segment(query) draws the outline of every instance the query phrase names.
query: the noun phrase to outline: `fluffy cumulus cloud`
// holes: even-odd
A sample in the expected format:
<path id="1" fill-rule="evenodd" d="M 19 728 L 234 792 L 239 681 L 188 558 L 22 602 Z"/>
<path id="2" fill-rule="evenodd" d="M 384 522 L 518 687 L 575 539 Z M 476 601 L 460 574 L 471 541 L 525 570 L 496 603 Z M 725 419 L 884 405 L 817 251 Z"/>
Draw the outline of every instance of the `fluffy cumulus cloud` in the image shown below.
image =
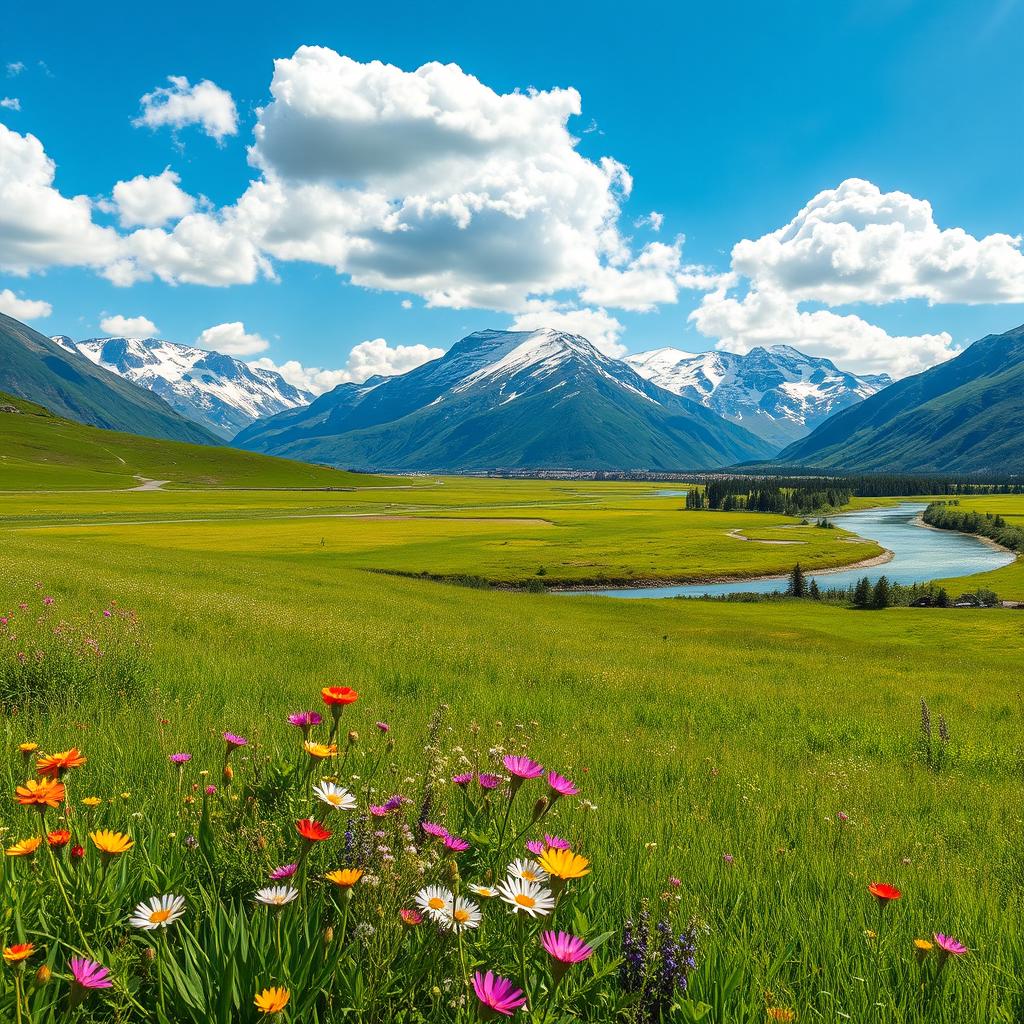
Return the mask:
<path id="1" fill-rule="evenodd" d="M 20 99 L 16 97 L 5 97 L 0 100 L 0 108 L 8 109 L 17 112 L 21 110 L 21 106 Z"/>
<path id="2" fill-rule="evenodd" d="M 269 342 L 258 334 L 247 332 L 242 322 L 230 322 L 213 326 L 204 330 L 196 341 L 200 347 L 232 356 L 241 356 L 252 355 L 265 350 L 269 347 Z"/>
<path id="3" fill-rule="evenodd" d="M 160 174 L 153 176 L 139 175 L 127 181 L 120 181 L 115 184 L 112 195 L 112 206 L 117 213 L 122 227 L 160 227 L 172 220 L 176 221 L 191 213 L 195 207 L 195 200 L 179 187 L 180 177 L 168 168 Z"/>
<path id="4" fill-rule="evenodd" d="M 250 364 L 278 372 L 292 385 L 316 394 L 321 394 L 343 383 L 351 382 L 360 383 L 375 375 L 390 376 L 404 373 L 442 355 L 445 350 L 421 344 L 391 346 L 383 337 L 358 343 L 351 351 L 345 366 L 336 370 L 307 367 L 294 359 L 278 365 L 266 356 Z"/>
<path id="5" fill-rule="evenodd" d="M 52 305 L 46 301 L 28 299 L 17 296 L 11 289 L 0 289 L 0 312 L 22 321 L 44 318 L 50 316 L 52 312 Z"/>
<path id="6" fill-rule="evenodd" d="M 140 339 L 155 337 L 158 333 L 158 329 L 152 321 L 144 316 L 127 317 L 119 314 L 104 317 L 101 321 L 101 329 L 107 336 Z"/>
<path id="7" fill-rule="evenodd" d="M 152 128 L 169 127 L 176 129 L 197 124 L 209 136 L 220 142 L 227 136 L 236 134 L 238 127 L 238 113 L 231 93 L 206 79 L 193 85 L 185 76 L 168 76 L 169 86 L 157 88 L 140 99 L 141 112 L 134 125 Z"/>
<path id="8" fill-rule="evenodd" d="M 587 339 L 605 354 L 618 358 L 626 354 L 628 350 L 618 341 L 624 329 L 622 323 L 602 308 L 559 309 L 554 307 L 542 306 L 534 310 L 518 315 L 512 322 L 511 329 L 528 331 L 549 328 L 579 335 Z"/>

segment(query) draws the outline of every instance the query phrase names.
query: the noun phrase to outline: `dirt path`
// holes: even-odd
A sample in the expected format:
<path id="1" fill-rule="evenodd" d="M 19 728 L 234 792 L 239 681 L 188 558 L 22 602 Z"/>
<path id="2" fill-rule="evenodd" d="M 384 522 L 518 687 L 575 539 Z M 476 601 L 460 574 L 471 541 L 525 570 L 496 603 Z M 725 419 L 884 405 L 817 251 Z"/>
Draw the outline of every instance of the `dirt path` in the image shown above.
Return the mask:
<path id="1" fill-rule="evenodd" d="M 771 539 L 755 539 L 742 535 L 742 529 L 738 528 L 727 532 L 727 536 L 742 541 L 770 545 L 781 545 L 785 546 L 796 545 L 804 545 L 808 542 L 800 541 L 777 540 Z"/>
<path id="2" fill-rule="evenodd" d="M 136 474 L 134 478 L 140 481 L 140 485 L 132 488 L 126 490 L 137 492 L 152 491 L 157 491 L 162 490 L 164 485 L 170 482 L 169 480 L 159 480 L 147 478 Z"/>

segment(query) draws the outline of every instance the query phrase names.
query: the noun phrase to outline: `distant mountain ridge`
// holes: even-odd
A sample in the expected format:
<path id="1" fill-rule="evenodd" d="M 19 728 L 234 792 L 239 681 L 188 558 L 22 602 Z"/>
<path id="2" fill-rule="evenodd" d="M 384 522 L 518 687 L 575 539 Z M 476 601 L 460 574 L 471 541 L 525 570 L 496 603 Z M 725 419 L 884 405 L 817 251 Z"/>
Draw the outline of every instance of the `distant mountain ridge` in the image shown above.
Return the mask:
<path id="1" fill-rule="evenodd" d="M 693 354 L 669 347 L 628 356 L 624 359 L 642 376 L 658 386 L 698 402 L 734 423 L 740 424 L 779 448 L 805 435 L 830 416 L 865 399 L 893 382 L 887 374 L 860 376 L 837 368 L 831 360 L 807 355 L 790 346 L 753 347 L 746 355 L 716 350 Z"/>
<path id="2" fill-rule="evenodd" d="M 79 352 L 95 364 L 157 394 L 182 415 L 201 424 L 224 440 L 229 440 L 256 419 L 309 403 L 314 396 L 291 385 L 276 372 L 249 365 L 231 356 L 161 339 L 94 338 L 76 342 L 64 335 L 51 339 L 71 351 Z"/>
<path id="3" fill-rule="evenodd" d="M 0 390 L 38 404 L 59 416 L 96 427 L 133 433 L 155 438 L 203 444 L 218 444 L 220 439 L 200 425 L 179 415 L 160 397 L 94 364 L 81 353 L 70 351 L 24 324 L 0 313 Z"/>
<path id="4" fill-rule="evenodd" d="M 958 356 L 914 376 L 903 379 L 861 403 L 832 417 L 807 437 L 785 448 L 773 461 L 783 465 L 870 472 L 1024 472 L 1024 325 L 1000 335 L 990 335 L 974 343 Z"/>
<path id="5" fill-rule="evenodd" d="M 479 331 L 460 340 L 443 356 L 400 376 L 342 385 L 303 408 L 290 410 L 257 422 L 236 436 L 234 443 L 244 448 L 357 469 L 480 471 L 512 468 L 653 469 L 714 468 L 771 454 L 775 447 L 696 403 L 652 385 L 627 364 L 602 354 L 583 337 L 552 330 L 523 331 Z"/>

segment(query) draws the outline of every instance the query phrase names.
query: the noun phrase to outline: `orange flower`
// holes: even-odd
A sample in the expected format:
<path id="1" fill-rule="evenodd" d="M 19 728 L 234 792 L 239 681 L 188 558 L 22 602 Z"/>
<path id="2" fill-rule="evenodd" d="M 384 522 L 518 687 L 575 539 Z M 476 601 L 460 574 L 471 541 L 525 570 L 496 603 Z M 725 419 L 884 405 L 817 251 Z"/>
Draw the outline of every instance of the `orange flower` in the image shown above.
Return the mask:
<path id="1" fill-rule="evenodd" d="M 897 900 L 901 898 L 901 892 L 896 888 L 884 883 L 875 882 L 868 886 L 868 890 L 871 895 L 875 896 L 881 905 L 884 905 L 891 901 Z"/>
<path id="2" fill-rule="evenodd" d="M 325 878 L 339 887 L 343 889 L 350 889 L 357 883 L 364 873 L 361 869 L 355 868 L 346 868 L 336 870 L 326 874 Z"/>
<path id="3" fill-rule="evenodd" d="M 79 767 L 85 764 L 87 759 L 81 755 L 77 748 L 72 748 L 66 751 L 40 757 L 37 763 L 37 769 L 41 775 L 58 778 L 68 769 Z"/>
<path id="4" fill-rule="evenodd" d="M 281 987 L 270 987 L 255 995 L 254 1002 L 257 1008 L 265 1015 L 274 1015 L 280 1013 L 290 1000 L 290 993 L 288 989 Z"/>
<path id="5" fill-rule="evenodd" d="M 3 957 L 6 962 L 11 964 L 20 962 L 26 959 L 34 953 L 36 947 L 31 943 L 22 943 L 12 945 L 3 949 Z"/>
<path id="6" fill-rule="evenodd" d="M 322 824 L 314 819 L 309 818 L 296 821 L 296 829 L 303 838 L 311 842 L 329 840 L 332 836 L 332 832 L 324 828 Z"/>
<path id="7" fill-rule="evenodd" d="M 109 830 L 100 830 L 89 833 L 90 838 L 102 856 L 107 857 L 123 854 L 134 845 L 134 841 L 126 834 Z"/>
<path id="8" fill-rule="evenodd" d="M 38 749 L 38 743 L 32 742 L 24 742 L 19 744 L 18 750 L 27 758 Z"/>
<path id="9" fill-rule="evenodd" d="M 68 830 L 61 829 L 49 832 L 47 836 L 47 841 L 51 848 L 58 849 L 62 848 L 70 842 L 71 834 Z"/>
<path id="10" fill-rule="evenodd" d="M 29 857 L 33 855 L 40 844 L 41 840 L 39 837 L 30 837 L 30 838 L 18 841 L 12 846 L 7 848 L 5 852 L 7 856 L 14 857 Z"/>
<path id="11" fill-rule="evenodd" d="M 345 705 L 353 703 L 358 699 L 358 692 L 351 688 L 346 686 L 330 686 L 322 688 L 321 693 L 324 703 L 328 705 Z"/>
<path id="12" fill-rule="evenodd" d="M 64 785 L 60 782 L 45 778 L 41 780 L 29 780 L 22 786 L 16 787 L 16 801 L 23 806 L 35 806 L 43 811 L 46 807 L 56 808 L 64 800 L 66 793 Z"/>

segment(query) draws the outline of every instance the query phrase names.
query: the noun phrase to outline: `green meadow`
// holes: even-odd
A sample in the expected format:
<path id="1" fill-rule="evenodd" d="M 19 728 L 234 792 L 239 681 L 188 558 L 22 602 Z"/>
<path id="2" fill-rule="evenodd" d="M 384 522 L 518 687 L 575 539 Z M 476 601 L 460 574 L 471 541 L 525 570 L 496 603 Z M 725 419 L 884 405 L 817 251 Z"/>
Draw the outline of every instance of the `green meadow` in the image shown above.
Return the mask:
<path id="1" fill-rule="evenodd" d="M 350 685 L 361 694 L 344 721 L 361 736 L 352 766 L 368 758 L 375 721 L 389 722 L 395 766 L 422 765 L 425 744 L 438 743 L 451 766 L 486 763 L 493 748 L 528 752 L 578 781 L 582 798 L 560 802 L 544 822 L 592 859 L 593 926 L 615 932 L 599 952 L 614 961 L 623 919 L 672 907 L 695 927 L 698 966 L 689 983 L 694 1005 L 671 1019 L 728 1023 L 765 1021 L 769 1008 L 790 1008 L 799 1021 L 1011 1023 L 1024 1015 L 1021 810 L 1024 613 L 1010 610 L 862 612 L 794 600 L 768 604 L 617 600 L 508 590 L 508 585 L 741 577 L 856 562 L 879 553 L 876 545 L 778 516 L 683 511 L 680 497 L 657 497 L 658 485 L 409 478 L 343 491 L 237 489 L 316 486 L 317 469 L 239 465 L 231 488 L 196 486 L 208 469 L 110 443 L 129 463 L 123 474 L 83 453 L 35 471 L 24 438 L 0 499 L 0 610 L 24 602 L 47 621 L 91 621 L 112 602 L 138 617 L 138 689 L 48 690 L 46 707 L 0 717 L 7 790 L 24 780 L 17 745 L 32 739 L 48 751 L 80 746 L 90 761 L 73 776 L 73 803 L 88 792 L 104 798 L 95 822 L 181 844 L 181 802 L 166 757 L 178 749 L 218 774 L 224 729 L 248 736 L 253 754 L 295 743 L 286 713 L 317 704 L 322 685 Z M 234 838 L 237 861 L 225 873 L 254 885 L 287 856 L 287 837 L 255 819 Z M 971 952 L 950 960 L 937 985 L 915 960 L 913 939 L 954 934 Z M 1020 563 L 978 580 L 1005 596 L 1024 595 Z M 1024 498 L 1001 495 L 963 503 L 1024 519 Z M 880 912 L 866 887 L 877 880 L 899 887 L 903 898 Z M 23 812 L 5 800 L 0 815 L 6 843 L 24 829 Z M 173 481 L 164 491 L 126 491 L 136 475 Z M 921 733 L 922 699 L 934 725 L 930 765 Z M 0 921 L 4 945 L 26 924 L 6 915 Z M 21 866 L 5 859 L 4 886 L 14 893 Z M 388 1019 L 351 1010 L 316 1020 Z M 421 1007 L 402 1019 L 457 1019 Z M 439 582 L 435 577 L 497 583 L 494 589 Z M 639 1021 L 637 1006 L 623 1005 L 615 1016 Z M 450 810 L 459 797 L 449 786 L 438 799 Z M 395 768 L 395 786 L 415 767 Z"/>

